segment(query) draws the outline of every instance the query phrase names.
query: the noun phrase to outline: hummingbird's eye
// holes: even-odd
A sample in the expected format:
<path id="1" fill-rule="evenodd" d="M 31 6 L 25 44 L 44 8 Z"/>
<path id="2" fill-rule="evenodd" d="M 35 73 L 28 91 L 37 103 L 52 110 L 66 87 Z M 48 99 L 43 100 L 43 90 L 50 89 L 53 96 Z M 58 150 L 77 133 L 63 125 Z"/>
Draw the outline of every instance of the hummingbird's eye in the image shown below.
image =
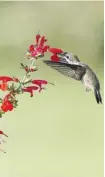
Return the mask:
<path id="1" fill-rule="evenodd" d="M 66 56 L 67 59 L 69 59 L 69 56 Z"/>

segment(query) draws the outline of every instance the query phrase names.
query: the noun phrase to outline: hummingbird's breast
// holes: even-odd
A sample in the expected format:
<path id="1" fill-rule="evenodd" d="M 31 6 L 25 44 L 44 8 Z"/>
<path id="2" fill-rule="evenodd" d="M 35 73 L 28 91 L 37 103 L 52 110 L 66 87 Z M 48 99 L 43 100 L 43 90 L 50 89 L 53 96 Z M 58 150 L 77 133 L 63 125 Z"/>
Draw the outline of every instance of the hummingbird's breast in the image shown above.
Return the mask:
<path id="1" fill-rule="evenodd" d="M 93 71 L 88 67 L 87 66 L 86 72 L 82 79 L 82 81 L 86 88 L 89 88 L 90 90 L 94 90 L 94 88 L 100 89 L 100 85 L 97 77 Z"/>

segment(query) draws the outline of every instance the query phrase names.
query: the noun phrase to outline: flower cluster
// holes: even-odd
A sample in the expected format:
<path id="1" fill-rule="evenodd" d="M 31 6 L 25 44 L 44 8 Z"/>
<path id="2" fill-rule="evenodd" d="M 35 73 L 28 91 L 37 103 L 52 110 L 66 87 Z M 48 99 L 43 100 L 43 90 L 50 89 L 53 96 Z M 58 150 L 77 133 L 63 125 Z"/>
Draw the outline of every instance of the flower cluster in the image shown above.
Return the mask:
<path id="1" fill-rule="evenodd" d="M 0 76 L 0 90 L 3 90 L 1 91 L 6 92 L 6 96 L 5 94 L 4 98 L 0 98 L 0 118 L 2 118 L 2 115 L 9 111 L 13 111 L 18 105 L 18 101 L 15 97 L 19 94 L 23 94 L 27 92 L 30 94 L 30 97 L 33 97 L 35 91 L 39 91 L 40 92 L 44 89 L 43 85 L 50 84 L 54 85 L 54 84 L 45 80 L 33 79 L 31 77 L 30 73 L 32 72 L 36 72 L 38 69 L 36 65 L 35 64 L 35 59 L 37 59 L 43 57 L 46 52 L 49 52 L 53 54 L 51 57 L 51 60 L 55 61 L 59 61 L 59 57 L 56 55 L 64 52 L 61 49 L 53 48 L 48 45 L 44 45 L 47 41 L 48 40 L 44 37 L 46 36 L 40 36 L 42 35 L 38 34 L 36 36 L 35 44 L 31 44 L 28 49 L 25 58 L 28 59 L 29 59 L 29 65 L 24 65 L 23 63 L 19 64 L 21 65 L 21 69 L 24 69 L 25 73 L 24 77 L 22 78 L 13 77 L 7 76 Z M 0 144 L 4 143 L 6 141 L 4 140 L 3 140 L 1 135 L 8 137 L 7 135 L 3 133 L 4 132 L 0 130 Z M 6 152 L 1 149 L 0 150 L 5 153 Z"/>
<path id="2" fill-rule="evenodd" d="M 59 54 L 63 53 L 63 50 L 57 48 L 53 48 L 48 45 L 45 45 L 46 41 L 47 43 L 47 38 L 46 40 L 45 36 L 40 37 L 42 36 L 39 34 L 37 34 L 36 37 L 35 44 L 31 44 L 28 49 L 25 57 L 27 59 L 33 59 L 31 60 L 36 59 L 43 57 L 44 57 L 44 53 L 49 52 L 50 52 L 54 55 L 51 56 L 51 60 L 54 61 L 59 61 L 59 57 L 56 55 Z"/>

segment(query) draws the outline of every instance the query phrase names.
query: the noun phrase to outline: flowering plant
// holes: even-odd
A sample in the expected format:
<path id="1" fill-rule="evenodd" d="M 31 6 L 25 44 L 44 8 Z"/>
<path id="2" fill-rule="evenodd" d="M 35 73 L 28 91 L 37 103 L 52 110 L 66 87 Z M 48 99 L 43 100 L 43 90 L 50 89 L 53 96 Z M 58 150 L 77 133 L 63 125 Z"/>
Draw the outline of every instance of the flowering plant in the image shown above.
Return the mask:
<path id="1" fill-rule="evenodd" d="M 28 49 L 26 54 L 25 58 L 29 60 L 29 65 L 23 65 L 25 64 L 21 63 L 21 69 L 24 69 L 25 73 L 24 77 L 20 79 L 21 78 L 6 76 L 0 76 L 0 90 L 7 93 L 3 98 L 0 98 L 0 118 L 2 118 L 2 117 L 6 112 L 14 110 L 18 105 L 18 101 L 16 97 L 19 94 L 23 94 L 27 92 L 30 93 L 30 97 L 33 97 L 35 91 L 39 90 L 40 93 L 44 88 L 43 85 L 50 84 L 55 85 L 45 80 L 40 80 L 32 79 L 30 73 L 38 70 L 37 66 L 35 64 L 35 60 L 39 58 L 43 57 L 46 52 L 50 52 L 54 54 L 51 56 L 51 60 L 55 61 L 59 61 L 59 57 L 56 55 L 63 52 L 61 49 L 53 48 L 52 49 L 49 45 L 45 45 L 45 44 L 47 41 L 48 40 L 44 37 L 46 36 L 42 36 L 38 33 L 36 36 L 36 39 L 35 44 L 31 44 Z M 0 130 L 0 144 L 5 143 L 5 141 L 2 137 L 2 135 L 9 137 L 5 134 L 4 134 L 2 130 Z M 5 153 L 6 152 L 1 149 L 0 150 Z M 19 86 L 16 86 L 17 85 Z"/>

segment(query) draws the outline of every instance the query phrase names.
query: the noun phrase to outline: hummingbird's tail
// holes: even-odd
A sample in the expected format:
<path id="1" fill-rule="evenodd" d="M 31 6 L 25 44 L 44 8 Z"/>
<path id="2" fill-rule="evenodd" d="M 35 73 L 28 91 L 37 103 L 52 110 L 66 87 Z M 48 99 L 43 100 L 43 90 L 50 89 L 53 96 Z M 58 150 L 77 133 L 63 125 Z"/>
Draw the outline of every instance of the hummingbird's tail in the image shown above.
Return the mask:
<path id="1" fill-rule="evenodd" d="M 94 92 L 96 100 L 98 104 L 101 103 L 102 105 L 102 100 L 101 95 L 99 90 L 95 89 L 94 88 Z"/>

